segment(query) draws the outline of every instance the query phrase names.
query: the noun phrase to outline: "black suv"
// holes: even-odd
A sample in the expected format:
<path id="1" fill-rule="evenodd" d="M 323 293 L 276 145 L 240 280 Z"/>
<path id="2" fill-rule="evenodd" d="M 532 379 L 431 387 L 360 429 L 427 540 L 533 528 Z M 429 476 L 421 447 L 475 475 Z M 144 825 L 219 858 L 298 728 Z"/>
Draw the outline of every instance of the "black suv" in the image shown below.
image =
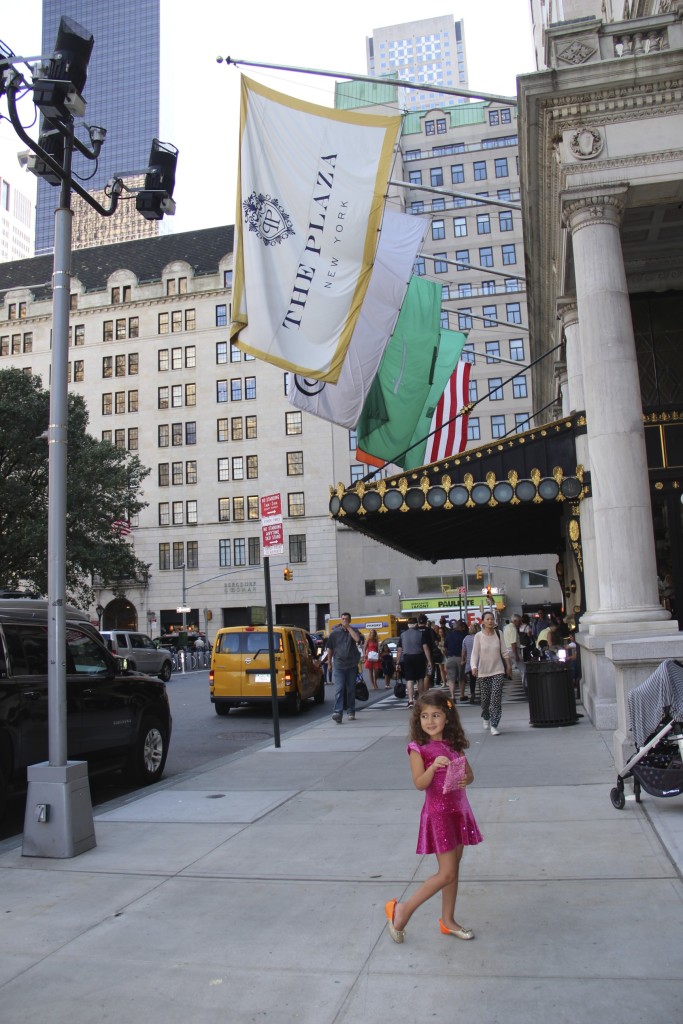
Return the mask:
<path id="1" fill-rule="evenodd" d="M 90 772 L 122 769 L 132 782 L 143 786 L 160 780 L 164 769 L 172 727 L 170 709 L 165 684 L 159 680 L 120 671 L 120 662 L 111 654 L 83 611 L 66 607 L 67 752 L 70 760 L 86 760 Z M 48 602 L 38 599 L 0 600 L 0 816 L 9 790 L 16 786 L 25 786 L 27 766 L 48 760 Z"/>

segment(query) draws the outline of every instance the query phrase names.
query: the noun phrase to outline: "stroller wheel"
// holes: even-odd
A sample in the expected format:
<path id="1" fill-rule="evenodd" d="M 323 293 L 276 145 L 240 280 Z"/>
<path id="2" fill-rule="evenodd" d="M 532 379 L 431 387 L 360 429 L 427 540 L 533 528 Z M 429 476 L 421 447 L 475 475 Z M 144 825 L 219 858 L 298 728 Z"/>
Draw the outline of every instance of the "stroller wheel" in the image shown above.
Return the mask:
<path id="1" fill-rule="evenodd" d="M 620 810 L 625 807 L 625 796 L 623 791 L 616 787 L 614 787 L 610 792 L 610 798 L 612 803 L 615 808 Z"/>

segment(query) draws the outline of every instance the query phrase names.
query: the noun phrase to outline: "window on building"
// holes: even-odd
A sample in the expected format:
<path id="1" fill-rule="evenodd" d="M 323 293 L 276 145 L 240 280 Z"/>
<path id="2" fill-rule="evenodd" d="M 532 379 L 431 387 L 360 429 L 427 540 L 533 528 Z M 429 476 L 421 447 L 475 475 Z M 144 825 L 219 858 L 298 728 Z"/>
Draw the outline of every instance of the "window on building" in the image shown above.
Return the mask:
<path id="1" fill-rule="evenodd" d="M 434 120 L 426 120 L 425 123 L 425 135 L 434 135 L 436 132 L 436 128 Z"/>
<path id="2" fill-rule="evenodd" d="M 163 571 L 166 570 L 170 570 L 170 543 L 159 543 L 159 570 Z"/>
<path id="3" fill-rule="evenodd" d="M 171 388 L 171 407 L 174 408 L 182 407 L 183 403 L 183 389 L 182 385 L 173 385 Z"/>
<path id="4" fill-rule="evenodd" d="M 289 559 L 290 563 L 302 563 L 306 562 L 306 534 L 293 534 L 289 536 Z"/>
<path id="5" fill-rule="evenodd" d="M 215 308 L 215 325 L 218 327 L 223 327 L 227 326 L 227 304 L 217 304 Z"/>
<path id="6" fill-rule="evenodd" d="M 74 382 L 84 382 L 84 360 L 74 360 Z M 128 411 L 137 411 L 137 406 L 136 409 Z M 137 395 L 137 391 L 133 393 Z"/>
<path id="7" fill-rule="evenodd" d="M 511 265 L 516 264 L 516 247 L 514 243 L 502 245 L 502 256 L 504 265 Z"/>
<path id="8" fill-rule="evenodd" d="M 245 435 L 247 439 L 257 439 L 257 415 L 249 415 L 245 417 Z"/>
<path id="9" fill-rule="evenodd" d="M 287 476 L 297 475 L 303 475 L 304 470 L 303 455 L 303 451 L 286 452 Z"/>
<path id="10" fill-rule="evenodd" d="M 531 428 L 531 421 L 528 413 L 515 413 L 515 431 L 518 433 L 526 431 Z"/>
<path id="11" fill-rule="evenodd" d="M 260 550 L 260 538 L 256 537 L 251 537 L 247 539 L 248 551 L 248 565 L 259 565 L 261 561 Z"/>
<path id="12" fill-rule="evenodd" d="M 476 365 L 476 357 L 474 349 L 474 342 L 469 341 L 464 344 L 461 356 L 462 361 L 468 362 L 472 365 Z"/>
<path id="13" fill-rule="evenodd" d="M 169 445 L 170 433 L 168 424 L 160 424 L 158 427 L 158 447 L 168 447 Z"/>
<path id="14" fill-rule="evenodd" d="M 226 442 L 229 440 L 228 425 L 228 418 L 219 418 L 217 421 L 217 442 Z"/>
<path id="15" fill-rule="evenodd" d="M 422 185 L 422 175 L 421 170 L 411 169 L 409 172 L 409 183 L 413 185 Z"/>
<path id="16" fill-rule="evenodd" d="M 430 183 L 432 187 L 438 187 L 443 186 L 444 182 L 442 167 L 432 167 L 430 170 Z"/>
<path id="17" fill-rule="evenodd" d="M 510 359 L 515 360 L 524 361 L 525 356 L 524 351 L 524 341 L 521 339 L 510 339 L 509 343 Z"/>
<path id="18" fill-rule="evenodd" d="M 246 542 L 244 538 L 236 538 L 233 542 L 233 548 L 234 566 L 242 566 L 246 565 Z"/>
<path id="19" fill-rule="evenodd" d="M 115 413 L 118 415 L 125 413 L 125 405 L 126 395 L 125 391 L 115 392 Z"/>
<path id="20" fill-rule="evenodd" d="M 171 442 L 172 446 L 181 446 L 183 442 L 183 423 L 173 423 L 171 426 Z"/>
<path id="21" fill-rule="evenodd" d="M 233 278 L 233 270 L 232 269 L 224 271 L 224 288 L 232 288 Z"/>
<path id="22" fill-rule="evenodd" d="M 447 256 L 446 252 L 434 254 L 434 274 L 447 273 L 448 271 Z"/>
<path id="23" fill-rule="evenodd" d="M 247 519 L 251 521 L 260 519 L 259 499 L 258 495 L 249 495 L 247 498 Z"/>
<path id="24" fill-rule="evenodd" d="M 363 479 L 368 470 L 367 465 L 356 464 L 352 464 L 350 468 L 350 483 L 353 484 Z"/>
<path id="25" fill-rule="evenodd" d="M 508 160 L 504 157 L 495 158 L 495 174 L 496 178 L 500 178 L 509 176 L 508 167 Z"/>
<path id="26" fill-rule="evenodd" d="M 254 454 L 246 456 L 246 479 L 258 479 L 258 456 Z"/>
<path id="27" fill-rule="evenodd" d="M 113 358 L 110 356 L 105 356 L 102 360 L 102 377 L 107 379 L 112 377 L 113 369 Z"/>
<path id="28" fill-rule="evenodd" d="M 500 361 L 500 342 L 496 340 L 497 341 L 488 341 L 485 343 L 486 355 L 486 363 L 495 363 Z"/>
<path id="29" fill-rule="evenodd" d="M 445 223 L 443 219 L 433 219 L 431 226 L 432 240 L 441 240 L 445 239 Z"/>
<path id="30" fill-rule="evenodd" d="M 168 349 L 162 349 L 158 351 L 158 369 L 161 373 L 169 370 L 169 353 Z"/>
<path id="31" fill-rule="evenodd" d="M 523 290 L 522 282 L 519 281 L 515 278 L 506 278 L 504 283 L 506 292 L 517 292 Z"/>
<path id="32" fill-rule="evenodd" d="M 234 441 L 240 441 L 244 439 L 243 422 L 242 417 L 231 417 L 231 439 Z"/>
<path id="33" fill-rule="evenodd" d="M 174 501 L 172 504 L 172 517 L 173 525 L 184 525 L 184 506 L 182 501 Z"/>
<path id="34" fill-rule="evenodd" d="M 302 434 L 302 414 L 299 410 L 295 412 L 285 412 L 285 431 L 286 435 L 298 435 Z"/>
<path id="35" fill-rule="evenodd" d="M 196 499 L 186 501 L 186 521 L 188 525 L 196 525 L 198 521 L 197 503 Z"/>
<path id="36" fill-rule="evenodd" d="M 468 265 L 470 261 L 470 255 L 469 250 L 456 250 L 455 257 L 456 263 L 459 264 L 463 263 Z M 456 268 L 457 272 L 462 272 L 468 269 L 466 266 L 462 266 L 458 265 Z"/>
<path id="37" fill-rule="evenodd" d="M 161 336 L 169 333 L 169 312 L 158 313 L 158 332 Z"/>
<path id="38" fill-rule="evenodd" d="M 504 398 L 504 391 L 501 377 L 488 378 L 489 397 L 490 401 L 502 401 Z"/>
<path id="39" fill-rule="evenodd" d="M 196 405 L 196 383 L 189 383 L 185 385 L 185 405 L 190 407 Z"/>
<path id="40" fill-rule="evenodd" d="M 196 324 L 196 313 L 195 309 L 186 309 L 184 315 L 185 331 L 194 331 Z"/>
<path id="41" fill-rule="evenodd" d="M 446 209 L 446 203 L 445 198 L 441 197 L 437 197 L 432 200 L 432 211 L 435 212 L 442 211 Z"/>
<path id="42" fill-rule="evenodd" d="M 244 379 L 245 391 L 245 400 L 256 400 L 256 377 L 249 376 Z"/>
<path id="43" fill-rule="evenodd" d="M 473 165 L 474 173 L 474 181 L 487 179 L 487 170 L 486 161 L 475 161 Z"/>
<path id="44" fill-rule="evenodd" d="M 176 333 L 181 332 L 183 328 L 183 315 L 182 310 L 175 310 L 171 312 L 171 332 Z"/>
<path id="45" fill-rule="evenodd" d="M 474 402 L 478 400 L 478 384 L 477 380 L 470 379 L 468 387 L 468 402 Z"/>
<path id="46" fill-rule="evenodd" d="M 186 469 L 186 484 L 191 485 L 197 483 L 198 476 L 197 473 L 197 462 L 194 460 L 188 460 L 185 465 Z"/>
<path id="47" fill-rule="evenodd" d="M 228 362 L 228 341 L 216 342 L 216 364 L 224 364 Z"/>
<path id="48" fill-rule="evenodd" d="M 546 570 L 541 568 L 537 570 L 520 570 L 520 586 L 525 589 L 530 588 L 537 588 L 549 586 L 549 578 Z"/>
<path id="49" fill-rule="evenodd" d="M 129 353 L 128 358 L 128 375 L 137 375 L 139 371 L 139 353 Z"/>
<path id="50" fill-rule="evenodd" d="M 459 184 L 464 183 L 465 179 L 464 172 L 464 168 L 463 164 L 455 164 L 451 166 L 451 182 L 454 184 Z"/>
<path id="51" fill-rule="evenodd" d="M 240 480 L 244 479 L 244 460 L 242 456 L 236 456 L 232 458 L 232 472 L 233 480 Z"/>
<path id="52" fill-rule="evenodd" d="M 467 219 L 463 216 L 453 217 L 453 229 L 455 237 L 463 237 L 467 235 Z"/>
<path id="53" fill-rule="evenodd" d="M 77 346 L 83 346 L 85 343 L 85 324 L 78 324 L 74 326 L 74 344 Z M 29 336 L 30 335 L 25 335 L 25 338 Z M 24 351 L 27 351 L 26 347 Z"/>
<path id="54" fill-rule="evenodd" d="M 186 565 L 188 569 L 195 569 L 199 567 L 198 548 L 198 541 L 188 541 L 186 547 L 187 552 Z"/>
<path id="55" fill-rule="evenodd" d="M 490 214 L 478 214 L 476 219 L 477 221 L 477 234 L 486 234 L 491 232 Z"/>
<path id="56" fill-rule="evenodd" d="M 505 415 L 495 415 L 491 417 L 491 433 L 493 438 L 501 438 L 505 436 L 506 430 Z"/>
<path id="57" fill-rule="evenodd" d="M 174 347 L 171 351 L 171 369 L 173 370 L 182 369 L 182 359 L 183 357 L 182 348 L 178 347 Z"/>
<path id="58" fill-rule="evenodd" d="M 477 441 L 481 439 L 480 426 L 480 420 L 478 416 L 470 416 L 468 420 L 467 435 L 468 441 Z"/>
<path id="59" fill-rule="evenodd" d="M 424 212 L 424 201 L 421 200 L 417 201 L 412 201 L 410 205 L 410 210 L 411 214 L 420 214 Z"/>
<path id="60" fill-rule="evenodd" d="M 467 307 L 457 311 L 458 315 L 458 328 L 460 331 L 472 329 L 473 325 L 473 322 L 471 314 L 471 307 Z"/>
<path id="61" fill-rule="evenodd" d="M 170 502 L 160 502 L 158 506 L 158 524 L 161 526 L 166 526 L 170 525 Z"/>
<path id="62" fill-rule="evenodd" d="M 483 305 L 483 314 L 485 318 L 489 317 L 493 318 L 497 318 L 497 305 Z M 483 319 L 483 327 L 487 328 L 496 326 L 495 319 Z"/>
<path id="63" fill-rule="evenodd" d="M 511 112 L 510 108 L 504 108 L 500 110 L 501 118 L 501 123 L 505 124 L 506 123 L 511 123 Z"/>
<path id="64" fill-rule="evenodd" d="M 196 444 L 196 421 L 188 421 L 185 425 L 185 445 L 192 445 Z"/>
<path id="65" fill-rule="evenodd" d="M 240 401 L 242 398 L 242 382 L 241 378 L 232 378 L 230 384 L 230 393 L 231 401 Z"/>
<path id="66" fill-rule="evenodd" d="M 217 403 L 226 403 L 228 400 L 228 384 L 227 379 L 216 381 L 216 399 Z"/>
<path id="67" fill-rule="evenodd" d="M 217 477 L 218 481 L 229 481 L 230 477 L 230 461 L 227 457 L 217 459 Z"/>
<path id="68" fill-rule="evenodd" d="M 231 342 L 230 347 L 230 363 L 236 363 L 242 361 L 242 352 L 237 345 L 233 342 Z"/>
<path id="69" fill-rule="evenodd" d="M 196 368 L 196 346 L 192 345 L 185 347 L 185 368 Z"/>
<path id="70" fill-rule="evenodd" d="M 519 302 L 506 303 L 507 322 L 517 324 L 521 324 L 521 308 Z"/>
<path id="71" fill-rule="evenodd" d="M 112 397 L 112 393 L 106 393 L 102 395 L 102 415 L 111 415 L 113 407 Z"/>
<path id="72" fill-rule="evenodd" d="M 523 399 L 528 397 L 527 384 L 527 380 L 526 375 L 520 375 L 520 376 L 513 378 L 512 384 L 513 396 L 514 399 Z"/>
<path id="73" fill-rule="evenodd" d="M 230 521 L 230 497 L 218 498 L 218 518 L 220 522 L 225 522 Z"/>
<path id="74" fill-rule="evenodd" d="M 489 119 L 489 125 L 498 125 L 500 121 L 499 114 L 499 110 L 490 110 L 488 115 Z"/>
<path id="75" fill-rule="evenodd" d="M 231 541 L 228 539 L 219 539 L 219 567 L 230 567 L 231 563 Z"/>
<path id="76" fill-rule="evenodd" d="M 415 260 L 413 271 L 416 276 L 425 276 L 426 272 L 426 268 L 425 261 L 424 257 L 418 256 Z"/>
<path id="77" fill-rule="evenodd" d="M 458 284 L 458 296 L 459 298 L 472 296 L 472 284 L 469 282 Z"/>
<path id="78" fill-rule="evenodd" d="M 128 429 L 128 444 L 127 446 L 129 451 L 137 451 L 139 447 L 139 429 L 136 427 L 132 427 Z"/>
<path id="79" fill-rule="evenodd" d="M 303 492 L 292 492 L 287 495 L 288 503 L 288 515 L 293 518 L 305 516 L 305 500 Z"/>
<path id="80" fill-rule="evenodd" d="M 183 482 L 183 465 L 182 461 L 172 462 L 171 473 L 171 478 L 173 486 L 180 486 Z"/>
<path id="81" fill-rule="evenodd" d="M 500 211 L 498 215 L 499 217 L 499 228 L 501 232 L 512 231 L 513 229 L 513 218 L 512 211 Z"/>

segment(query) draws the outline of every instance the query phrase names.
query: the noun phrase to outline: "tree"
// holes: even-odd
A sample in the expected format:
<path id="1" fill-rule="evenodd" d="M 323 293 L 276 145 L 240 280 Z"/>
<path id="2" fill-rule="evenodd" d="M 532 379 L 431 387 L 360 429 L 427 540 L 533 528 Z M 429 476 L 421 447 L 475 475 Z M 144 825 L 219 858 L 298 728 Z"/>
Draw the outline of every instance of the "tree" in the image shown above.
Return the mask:
<path id="1" fill-rule="evenodd" d="M 87 434 L 88 412 L 83 397 L 70 393 L 68 401 L 66 552 L 66 585 L 70 600 L 85 606 L 92 600 L 91 578 L 98 575 L 105 585 L 120 593 L 124 579 L 146 583 L 150 567 L 136 557 L 133 546 L 125 539 L 125 524 L 147 504 L 141 497 L 142 482 L 150 472 L 135 455 Z M 28 375 L 15 368 L 0 371 L 0 582 L 7 588 L 26 588 L 47 594 L 48 450 L 49 392 L 43 390 L 40 377 Z"/>

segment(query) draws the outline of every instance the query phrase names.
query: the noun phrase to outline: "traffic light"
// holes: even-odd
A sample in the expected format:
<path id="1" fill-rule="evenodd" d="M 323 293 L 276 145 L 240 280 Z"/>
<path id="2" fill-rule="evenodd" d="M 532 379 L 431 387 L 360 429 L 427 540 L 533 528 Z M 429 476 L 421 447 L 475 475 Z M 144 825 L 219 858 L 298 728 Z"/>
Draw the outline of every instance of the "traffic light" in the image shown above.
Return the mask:
<path id="1" fill-rule="evenodd" d="M 284 581 L 291 581 L 293 578 L 293 571 L 288 567 L 283 568 L 283 577 Z"/>
<path id="2" fill-rule="evenodd" d="M 477 566 L 476 569 L 476 578 L 479 582 L 483 577 L 483 573 L 481 567 Z"/>

